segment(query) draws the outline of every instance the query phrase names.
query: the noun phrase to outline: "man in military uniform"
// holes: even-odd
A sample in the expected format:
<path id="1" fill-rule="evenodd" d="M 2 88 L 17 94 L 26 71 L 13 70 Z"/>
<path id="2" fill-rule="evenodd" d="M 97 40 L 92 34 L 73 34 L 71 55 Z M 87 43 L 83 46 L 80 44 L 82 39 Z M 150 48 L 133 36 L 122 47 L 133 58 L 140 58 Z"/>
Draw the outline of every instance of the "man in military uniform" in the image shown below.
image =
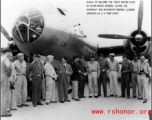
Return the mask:
<path id="1" fill-rule="evenodd" d="M 89 54 L 90 60 L 87 64 L 88 75 L 89 89 L 89 98 L 91 98 L 93 94 L 92 95 L 93 90 L 92 92 L 92 87 L 93 85 L 94 93 L 94 97 L 97 98 L 98 98 L 98 84 L 97 86 L 99 76 L 100 74 L 100 67 L 98 62 L 94 60 L 96 59 L 95 58 L 94 55 L 91 54 L 90 56 Z"/>
<path id="2" fill-rule="evenodd" d="M 18 61 L 17 59 L 14 63 L 14 65 L 16 72 L 16 81 L 15 85 L 16 95 L 17 103 L 17 107 L 30 106 L 26 104 L 27 96 L 27 86 L 26 71 L 27 68 L 26 67 L 26 62 L 24 60 L 24 54 L 22 53 L 20 53 L 16 56 L 18 56 Z"/>
<path id="3" fill-rule="evenodd" d="M 73 57 L 74 60 L 73 60 L 71 65 L 73 72 L 72 76 L 71 74 L 72 88 L 72 98 L 76 101 L 81 101 L 79 100 L 78 91 L 78 84 L 80 79 L 80 75 L 79 60 L 79 56 L 75 55 Z"/>
<path id="4" fill-rule="evenodd" d="M 41 62 L 40 61 L 40 55 L 36 54 L 33 56 L 33 60 L 34 60 L 29 67 L 29 69 L 27 75 L 31 81 L 32 79 L 33 88 L 32 95 L 32 99 L 33 107 L 36 107 L 38 105 L 43 105 L 41 102 L 41 98 L 42 82 L 42 78 L 43 66 Z"/>
<path id="5" fill-rule="evenodd" d="M 137 77 L 138 77 L 138 71 L 137 68 L 140 62 L 140 60 L 138 60 L 138 56 L 137 55 L 134 55 L 134 60 L 132 60 L 132 62 L 131 62 L 131 70 L 132 70 L 132 73 L 131 73 L 131 82 L 132 82 L 133 92 L 132 93 L 133 94 L 133 98 L 136 98 L 137 97 L 137 95 L 136 95 L 137 93 L 136 93 L 136 88 L 138 88 L 138 80 L 137 80 Z M 138 97 L 140 97 L 141 95 L 139 95 L 139 91 L 138 91 Z M 137 89 L 138 90 L 138 89 Z"/>
<path id="6" fill-rule="evenodd" d="M 127 99 L 130 99 L 130 78 L 131 68 L 131 64 L 128 59 L 128 56 L 127 55 L 123 55 L 123 61 L 121 71 L 122 75 L 121 82 L 121 97 L 125 97 L 125 87 L 127 90 Z"/>
<path id="7" fill-rule="evenodd" d="M 110 60 L 108 62 L 109 78 L 110 82 L 110 96 L 113 97 L 114 97 L 114 94 L 117 99 L 118 95 L 118 77 L 119 65 L 118 61 L 114 59 L 115 54 L 114 53 L 110 53 L 109 57 L 110 55 Z"/>
<path id="8" fill-rule="evenodd" d="M 87 68 L 86 64 L 84 60 L 84 56 L 81 56 L 80 59 L 79 63 L 80 73 L 80 79 L 78 87 L 79 89 L 79 98 L 86 98 L 84 95 L 85 84 L 87 75 Z"/>
<path id="9" fill-rule="evenodd" d="M 102 82 L 103 88 L 104 97 L 107 97 L 107 76 L 108 62 L 106 58 L 105 59 L 102 53 L 99 55 L 99 59 L 98 62 L 100 66 L 100 76 L 98 80 L 98 96 L 101 96 L 101 84 Z"/>
<path id="10" fill-rule="evenodd" d="M 6 53 L 2 53 L 1 56 L 1 117 L 9 117 L 13 115 L 7 111 L 8 107 L 10 91 L 9 80 L 8 82 L 10 75 L 11 77 L 12 72 L 11 67 L 10 60 L 13 59 L 13 56 L 11 52 L 4 52 Z"/>

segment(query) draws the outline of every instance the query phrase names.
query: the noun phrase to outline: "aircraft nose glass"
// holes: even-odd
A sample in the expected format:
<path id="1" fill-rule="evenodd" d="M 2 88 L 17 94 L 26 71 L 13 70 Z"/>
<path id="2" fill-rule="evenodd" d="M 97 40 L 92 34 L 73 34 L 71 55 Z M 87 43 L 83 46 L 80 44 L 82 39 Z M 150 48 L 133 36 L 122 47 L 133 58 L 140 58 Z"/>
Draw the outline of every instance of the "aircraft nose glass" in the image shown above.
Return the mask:
<path id="1" fill-rule="evenodd" d="M 29 19 L 27 17 L 23 16 L 22 16 L 17 20 L 17 24 L 21 23 L 19 22 L 25 22 L 23 23 L 29 24 Z"/>
<path id="2" fill-rule="evenodd" d="M 25 10 L 22 15 L 17 21 L 13 29 L 13 34 L 17 41 L 24 43 L 30 43 L 35 41 L 39 38 L 43 31 L 44 27 L 44 19 L 41 13 L 38 9 L 34 8 L 29 8 Z"/>
<path id="3" fill-rule="evenodd" d="M 24 24 L 20 24 L 18 27 L 19 30 L 21 34 L 22 38 L 25 43 L 28 42 L 28 29 L 26 25 Z"/>

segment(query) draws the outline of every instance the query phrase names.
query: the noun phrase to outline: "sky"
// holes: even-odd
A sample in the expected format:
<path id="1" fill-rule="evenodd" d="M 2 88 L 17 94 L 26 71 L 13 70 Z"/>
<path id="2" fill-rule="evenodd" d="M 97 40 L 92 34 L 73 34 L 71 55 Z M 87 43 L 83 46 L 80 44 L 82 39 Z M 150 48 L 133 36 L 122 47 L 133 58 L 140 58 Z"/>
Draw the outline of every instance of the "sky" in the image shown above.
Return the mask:
<path id="1" fill-rule="evenodd" d="M 81 25 L 81 28 L 83 31 L 87 36 L 88 42 L 94 42 L 94 44 L 99 44 L 99 48 L 100 47 L 115 45 L 121 45 L 123 44 L 123 40 L 115 40 L 102 38 L 98 38 L 97 35 L 100 34 L 111 34 L 130 35 L 133 31 L 137 30 L 137 18 L 138 14 L 139 0 L 111 0 L 112 1 L 135 1 L 135 4 L 133 4 L 133 8 L 135 8 L 135 12 L 123 12 L 117 15 L 87 15 L 85 14 L 86 10 L 86 0 L 68 0 L 70 1 L 64 0 L 58 0 L 52 1 L 54 0 L 45 1 L 43 0 L 43 2 L 51 3 L 54 6 L 65 9 L 79 21 Z M 34 3 L 38 2 L 42 3 L 42 1 L 36 0 L 1 0 L 1 25 L 6 29 L 10 36 L 12 36 L 11 32 L 14 24 L 16 20 L 19 16 L 21 12 L 31 4 Z M 143 19 L 142 30 L 149 36 L 151 36 L 151 0 L 144 0 L 144 14 Z M 6 47 L 8 42 L 6 38 L 1 34 L 1 47 Z M 95 0 L 98 1 L 106 1 L 104 0 Z M 90 1 L 96 1 L 94 0 L 87 0 Z M 111 1 L 110 0 L 106 0 L 109 1 Z"/>

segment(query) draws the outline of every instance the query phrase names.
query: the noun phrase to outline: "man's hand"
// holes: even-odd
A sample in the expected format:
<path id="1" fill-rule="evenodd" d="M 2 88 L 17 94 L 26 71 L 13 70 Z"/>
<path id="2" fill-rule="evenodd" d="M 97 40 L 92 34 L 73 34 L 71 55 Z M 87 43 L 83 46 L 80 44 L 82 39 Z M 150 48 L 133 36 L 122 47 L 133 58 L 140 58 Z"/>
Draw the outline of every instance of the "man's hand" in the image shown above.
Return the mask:
<path id="1" fill-rule="evenodd" d="M 83 75 L 87 76 L 87 73 L 83 73 Z"/>
<path id="2" fill-rule="evenodd" d="M 11 72 L 12 72 L 11 68 L 6 68 L 6 73 L 9 78 L 11 76 Z"/>
<path id="3" fill-rule="evenodd" d="M 32 81 L 32 78 L 30 76 L 29 81 Z"/>

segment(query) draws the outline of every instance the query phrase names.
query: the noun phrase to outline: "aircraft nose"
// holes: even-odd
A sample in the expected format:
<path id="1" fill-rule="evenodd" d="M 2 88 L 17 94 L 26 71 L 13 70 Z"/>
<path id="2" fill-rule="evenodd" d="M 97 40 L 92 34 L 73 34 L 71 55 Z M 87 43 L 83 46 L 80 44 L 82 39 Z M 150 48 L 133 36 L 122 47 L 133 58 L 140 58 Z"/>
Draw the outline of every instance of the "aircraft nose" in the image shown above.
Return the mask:
<path id="1" fill-rule="evenodd" d="M 30 8 L 26 9 L 24 13 L 19 17 L 13 29 L 13 35 L 15 39 L 19 42 L 26 43 L 30 43 L 35 41 L 39 38 L 43 31 L 44 27 L 44 19 L 41 13 L 38 9 L 34 8 Z"/>

